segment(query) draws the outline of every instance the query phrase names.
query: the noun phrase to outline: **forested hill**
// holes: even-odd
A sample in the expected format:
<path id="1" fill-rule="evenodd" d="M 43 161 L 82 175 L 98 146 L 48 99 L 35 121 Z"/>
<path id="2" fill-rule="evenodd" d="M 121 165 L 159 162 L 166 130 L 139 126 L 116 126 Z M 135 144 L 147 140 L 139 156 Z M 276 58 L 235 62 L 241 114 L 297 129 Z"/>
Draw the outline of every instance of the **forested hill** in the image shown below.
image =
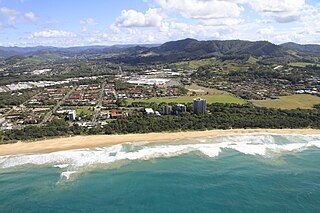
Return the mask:
<path id="1" fill-rule="evenodd" d="M 106 59 L 106 60 L 117 63 L 127 63 L 131 64 L 148 63 L 160 62 L 163 63 L 170 63 L 180 61 L 204 58 L 225 56 L 230 57 L 253 56 L 259 58 L 277 58 L 277 60 L 283 60 L 283 58 L 288 58 L 297 57 L 285 48 L 266 41 L 257 41 L 255 42 L 239 40 L 230 40 L 222 41 L 218 40 L 204 41 L 200 41 L 188 38 L 183 40 L 173 41 L 168 42 L 156 47 L 146 48 L 132 48 L 132 52 L 127 49 L 125 54 L 117 55 Z"/>
<path id="2" fill-rule="evenodd" d="M 279 45 L 290 50 L 296 51 L 302 53 L 308 54 L 309 55 L 320 56 L 320 45 L 312 44 L 303 45 L 291 42 L 287 43 L 286 43 Z"/>
<path id="3" fill-rule="evenodd" d="M 198 57 L 204 56 L 209 54 L 224 55 L 244 55 L 246 54 L 259 57 L 260 56 L 267 56 L 274 57 L 286 55 L 286 49 L 280 46 L 271 43 L 267 41 L 256 41 L 256 42 L 237 40 L 230 40 L 222 41 L 218 40 L 206 41 L 200 41 L 188 38 L 183 40 L 167 42 L 161 45 L 125 45 L 103 46 L 95 46 L 73 47 L 66 48 L 50 47 L 41 46 L 37 47 L 27 47 L 23 48 L 19 47 L 0 47 L 0 57 L 5 58 L 17 55 L 21 55 L 29 57 L 36 54 L 37 55 L 44 53 L 48 54 L 49 53 L 59 54 L 63 56 L 84 55 L 88 56 L 93 55 L 116 53 L 117 54 L 122 54 L 139 57 L 140 55 L 147 56 L 164 56 L 174 54 L 180 54 L 181 56 Z"/>
<path id="4" fill-rule="evenodd" d="M 149 50 L 159 54 L 180 54 L 201 55 L 213 54 L 222 55 L 244 55 L 246 54 L 254 56 L 272 56 L 274 57 L 281 56 L 286 53 L 286 50 L 280 46 L 271 43 L 267 41 L 258 41 L 254 42 L 238 40 L 230 40 L 222 41 L 218 40 L 206 41 L 200 41 L 193 39 L 186 39 L 184 40 L 168 42 L 158 47 L 152 48 Z"/>
<path id="5" fill-rule="evenodd" d="M 316 57 L 320 56 L 320 45 L 301 45 L 293 43 L 289 43 L 277 45 L 267 41 L 257 41 L 227 40 L 223 41 L 219 40 L 200 41 L 188 38 L 183 40 L 167 42 L 161 45 L 125 45 L 103 46 L 91 46 L 63 48 L 53 47 L 28 47 L 24 48 L 18 47 L 0 47 L 0 59 L 4 60 L 9 58 L 9 63 L 22 63 L 25 61 L 30 62 L 56 61 L 60 60 L 97 59 L 101 59 L 116 63 L 127 63 L 131 64 L 148 63 L 170 63 L 185 60 L 189 60 L 203 58 L 224 56 L 228 57 L 241 56 L 253 56 L 262 60 L 268 60 L 273 62 L 288 61 L 300 61 L 306 56 Z"/>

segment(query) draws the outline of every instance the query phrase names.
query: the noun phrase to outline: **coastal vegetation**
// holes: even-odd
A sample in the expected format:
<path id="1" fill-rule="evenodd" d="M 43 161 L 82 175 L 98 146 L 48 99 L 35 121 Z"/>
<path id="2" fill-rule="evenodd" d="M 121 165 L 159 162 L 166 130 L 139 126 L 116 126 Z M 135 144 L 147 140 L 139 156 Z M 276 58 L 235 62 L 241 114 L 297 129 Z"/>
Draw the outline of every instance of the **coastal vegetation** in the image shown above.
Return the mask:
<path id="1" fill-rule="evenodd" d="M 128 100 L 128 103 L 131 104 L 136 102 L 147 103 L 158 103 L 156 104 L 163 103 L 192 103 L 193 101 L 197 96 L 178 96 L 180 97 L 164 98 L 154 98 L 146 99 L 132 100 Z M 200 96 L 208 101 L 206 102 L 209 103 L 227 103 L 244 104 L 247 102 L 243 100 L 231 95 L 227 94 L 221 94 L 219 95 L 208 95 Z"/>
<path id="2" fill-rule="evenodd" d="M 291 110 L 276 109 L 272 109 L 260 107 L 255 107 L 247 104 L 243 105 L 233 104 L 216 104 L 209 104 L 207 108 L 209 113 L 201 115 L 191 114 L 187 112 L 179 116 L 170 115 L 160 116 L 153 115 L 148 116 L 141 113 L 125 118 L 118 119 L 111 122 L 103 127 L 99 126 L 88 129 L 75 124 L 70 126 L 64 120 L 55 120 L 43 126 L 29 126 L 23 129 L 10 130 L 3 132 L 0 138 L 2 143 L 8 143 L 23 140 L 32 140 L 42 138 L 57 136 L 107 134 L 147 133 L 154 132 L 170 132 L 196 130 L 229 129 L 234 128 L 267 128 L 271 129 L 292 128 L 320 128 L 320 110 L 295 109 Z"/>

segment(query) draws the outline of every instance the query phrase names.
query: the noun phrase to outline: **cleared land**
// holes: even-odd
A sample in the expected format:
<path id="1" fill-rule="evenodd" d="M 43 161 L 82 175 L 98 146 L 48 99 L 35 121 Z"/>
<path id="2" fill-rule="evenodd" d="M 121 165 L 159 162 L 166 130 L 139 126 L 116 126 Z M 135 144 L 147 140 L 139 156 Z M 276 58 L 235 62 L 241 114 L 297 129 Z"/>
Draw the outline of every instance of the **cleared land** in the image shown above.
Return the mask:
<path id="1" fill-rule="evenodd" d="M 251 56 L 250 56 L 248 60 L 249 63 L 255 63 L 259 60 L 255 58 Z"/>
<path id="2" fill-rule="evenodd" d="M 192 69 L 196 70 L 197 69 L 201 66 L 211 65 L 214 64 L 215 61 L 214 61 L 210 59 L 204 59 L 200 60 L 194 60 L 186 62 L 179 62 L 172 64 L 172 66 L 178 69 Z"/>
<path id="3" fill-rule="evenodd" d="M 208 66 L 218 68 L 224 69 L 222 70 L 226 71 L 234 69 L 247 69 L 247 65 L 256 63 L 257 61 L 257 59 L 253 57 L 250 57 L 247 62 L 248 63 L 240 64 L 232 60 L 224 60 L 224 61 L 217 59 L 206 59 L 187 61 L 179 62 L 171 64 L 170 68 L 181 70 L 186 69 L 197 70 L 199 67 L 204 66 Z"/>
<path id="4" fill-rule="evenodd" d="M 251 101 L 254 103 L 261 106 L 271 108 L 291 109 L 301 108 L 302 109 L 310 109 L 316 104 L 320 104 L 320 97 L 314 96 L 313 95 L 301 94 L 302 95 L 283 96 L 278 99 L 274 100 L 265 100 Z"/>
<path id="5" fill-rule="evenodd" d="M 194 84 L 193 84 L 189 86 L 184 87 L 188 90 L 189 90 L 189 94 L 196 93 L 198 95 L 220 95 L 225 93 L 221 91 L 216 89 L 208 88 L 204 87 Z"/>
<path id="6" fill-rule="evenodd" d="M 166 103 L 191 103 L 198 96 L 179 96 L 181 97 L 169 98 L 158 98 L 142 99 L 132 100 L 128 100 L 129 103 L 136 102 L 157 103 L 157 104 L 165 102 Z M 207 100 L 207 103 L 229 103 L 244 104 L 247 102 L 243 100 L 231 95 L 227 94 L 222 94 L 218 95 L 205 95 L 200 97 Z"/>
<path id="7" fill-rule="evenodd" d="M 320 66 L 319 64 L 308 63 L 304 62 L 293 62 L 295 63 L 291 63 L 288 65 L 295 67 L 302 67 L 311 66 L 315 65 Z"/>

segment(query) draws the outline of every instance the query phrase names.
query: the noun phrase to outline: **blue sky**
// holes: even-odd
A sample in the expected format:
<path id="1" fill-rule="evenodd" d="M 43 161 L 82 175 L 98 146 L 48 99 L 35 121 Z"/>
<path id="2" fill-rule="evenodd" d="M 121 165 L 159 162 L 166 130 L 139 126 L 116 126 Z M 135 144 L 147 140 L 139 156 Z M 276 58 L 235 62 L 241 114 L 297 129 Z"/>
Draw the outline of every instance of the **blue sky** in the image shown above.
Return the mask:
<path id="1" fill-rule="evenodd" d="M 150 43 L 161 43 L 171 40 L 176 40 L 189 37 L 202 40 L 219 39 L 223 40 L 234 39 L 257 40 L 268 40 L 274 43 L 294 42 L 303 43 L 320 43 L 320 4 L 315 0 L 0 0 L 0 45 L 7 46 L 35 46 L 40 45 L 65 46 L 129 44 Z"/>

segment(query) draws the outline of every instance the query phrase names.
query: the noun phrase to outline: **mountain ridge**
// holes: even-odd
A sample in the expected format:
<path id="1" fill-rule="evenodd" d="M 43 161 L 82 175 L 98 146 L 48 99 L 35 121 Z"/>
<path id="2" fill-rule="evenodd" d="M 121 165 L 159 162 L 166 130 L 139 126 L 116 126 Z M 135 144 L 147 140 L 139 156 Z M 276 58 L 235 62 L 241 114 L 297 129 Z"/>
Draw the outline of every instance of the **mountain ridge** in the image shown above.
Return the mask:
<path id="1" fill-rule="evenodd" d="M 281 46 L 288 49 L 295 51 L 296 51 L 310 55 L 320 56 L 320 45 L 314 44 L 300 44 L 292 42 L 288 42 L 280 45 Z"/>
<path id="2" fill-rule="evenodd" d="M 169 63 L 181 60 L 186 60 L 218 56 L 230 56 L 249 55 L 258 58 L 277 58 L 280 60 L 285 57 L 290 58 L 294 58 L 300 55 L 320 56 L 320 45 L 303 45 L 292 43 L 287 43 L 279 45 L 274 44 L 268 41 L 256 41 L 234 40 L 211 40 L 201 41 L 191 38 L 188 38 L 176 41 L 170 41 L 160 45 L 145 44 L 137 45 L 133 44 L 129 45 L 97 46 L 86 46 L 66 47 L 64 48 L 48 46 L 24 47 L 0 47 L 0 57 L 4 59 L 20 55 L 26 57 L 32 57 L 36 55 L 47 54 L 53 54 L 57 56 L 56 59 L 63 58 L 81 57 L 91 59 L 105 59 L 112 62 L 119 63 L 145 63 L 162 62 Z"/>

